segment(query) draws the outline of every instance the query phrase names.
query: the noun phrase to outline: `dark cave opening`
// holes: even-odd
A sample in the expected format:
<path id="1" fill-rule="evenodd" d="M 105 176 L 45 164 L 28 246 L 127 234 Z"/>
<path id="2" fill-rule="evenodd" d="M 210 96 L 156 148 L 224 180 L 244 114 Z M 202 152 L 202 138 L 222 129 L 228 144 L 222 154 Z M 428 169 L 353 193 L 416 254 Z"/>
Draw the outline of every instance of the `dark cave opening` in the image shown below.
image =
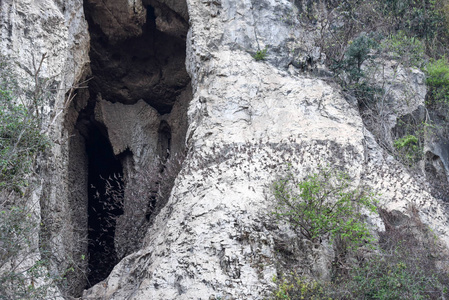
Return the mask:
<path id="1" fill-rule="evenodd" d="M 156 29 L 156 18 L 154 9 L 155 8 L 150 5 L 146 6 L 147 11 L 146 20 L 146 27 L 147 31 L 149 29 L 153 31 Z"/>
<path id="2" fill-rule="evenodd" d="M 153 0 L 144 2 L 146 13 L 137 34 L 130 29 L 123 32 L 117 29 L 117 33 L 110 29 L 110 14 L 103 13 L 94 0 L 85 0 L 85 11 L 91 37 L 91 49 L 90 54 L 93 79 L 88 83 L 91 94 L 101 94 L 102 98 L 114 103 L 118 102 L 129 105 L 137 103 L 141 99 L 157 110 L 161 115 L 170 113 L 177 98 L 191 81 L 185 67 L 186 51 L 185 39 L 188 28 L 188 22 L 165 5 Z M 116 17 L 120 17 L 122 13 L 118 12 Z M 158 20 L 162 26 L 158 27 Z"/>
<path id="3" fill-rule="evenodd" d="M 117 257 L 114 244 L 116 221 L 117 217 L 123 214 L 123 197 L 124 187 L 122 166 L 119 160 L 114 156 L 112 148 L 108 139 L 104 132 L 101 131 L 98 126 L 91 125 L 89 129 L 89 133 L 86 139 L 86 151 L 88 159 L 88 258 L 88 286 L 89 287 L 101 281 L 107 277 L 117 262 Z"/>
<path id="4" fill-rule="evenodd" d="M 139 11 L 138 1 L 133 4 L 123 0 L 102 1 L 98 0 L 84 0 L 84 10 L 90 34 L 90 64 L 84 75 L 88 81 L 88 88 L 79 90 L 70 107 L 71 111 L 67 115 L 67 125 L 71 129 L 69 153 L 71 160 L 69 164 L 70 174 L 69 199 L 79 238 L 85 242 L 72 256 L 81 258 L 78 265 L 81 273 L 72 279 L 78 285 L 69 294 L 79 297 L 85 288 L 89 288 L 107 278 L 114 267 L 123 257 L 139 249 L 147 230 L 166 203 L 181 163 L 179 158 L 170 166 L 170 161 L 185 150 L 184 140 L 187 128 L 187 105 L 191 98 L 190 78 L 185 67 L 188 24 L 187 7 L 185 3 L 165 4 L 165 1 L 145 0 L 141 3 L 143 10 Z M 162 163 L 153 163 L 158 157 Z M 143 108 L 134 112 L 132 107 Z"/>
<path id="5" fill-rule="evenodd" d="M 168 123 L 167 122 L 163 120 L 160 124 L 158 131 L 158 146 L 159 156 L 163 163 L 164 162 L 169 158 L 171 149 L 171 129 Z"/>

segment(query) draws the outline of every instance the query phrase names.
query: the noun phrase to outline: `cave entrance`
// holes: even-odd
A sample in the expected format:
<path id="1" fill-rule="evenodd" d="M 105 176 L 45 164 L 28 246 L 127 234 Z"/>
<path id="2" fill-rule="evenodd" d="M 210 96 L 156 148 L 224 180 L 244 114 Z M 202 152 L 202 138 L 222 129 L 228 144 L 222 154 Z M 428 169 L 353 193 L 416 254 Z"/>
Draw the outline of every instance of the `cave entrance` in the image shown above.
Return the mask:
<path id="1" fill-rule="evenodd" d="M 67 253 L 76 259 L 77 272 L 68 281 L 75 282 L 76 286 L 70 294 L 76 296 L 81 295 L 84 288 L 93 286 L 107 277 L 119 260 L 141 248 L 145 237 L 155 218 L 167 202 L 185 151 L 185 142 L 188 125 L 187 110 L 192 96 L 191 81 L 186 69 L 186 40 L 189 24 L 186 1 L 146 0 L 129 1 L 123 0 L 84 0 L 84 10 L 90 37 L 90 64 L 84 75 L 88 82 L 88 88 L 78 90 L 66 118 L 66 125 L 69 130 L 69 172 L 68 197 L 73 219 L 73 230 L 64 237 L 66 244 L 74 246 Z M 63 271 L 68 268 L 68 264 L 57 266 Z"/>
<path id="2" fill-rule="evenodd" d="M 112 148 L 104 130 L 100 130 L 99 126 L 92 124 L 89 129 L 88 137 L 86 139 L 86 152 L 88 159 L 88 255 L 88 287 L 89 287 L 101 281 L 107 277 L 117 262 L 117 257 L 114 244 L 114 239 L 117 219 L 123 212 L 123 196 L 124 191 L 123 172 L 122 166 L 119 160 L 114 156 Z"/>

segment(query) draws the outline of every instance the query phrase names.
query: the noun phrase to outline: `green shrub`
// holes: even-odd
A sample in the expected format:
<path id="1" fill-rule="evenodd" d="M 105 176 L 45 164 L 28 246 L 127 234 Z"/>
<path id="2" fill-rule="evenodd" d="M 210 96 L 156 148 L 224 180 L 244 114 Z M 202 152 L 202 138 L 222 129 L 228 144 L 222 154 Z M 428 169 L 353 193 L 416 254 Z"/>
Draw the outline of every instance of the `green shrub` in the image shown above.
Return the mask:
<path id="1" fill-rule="evenodd" d="M 381 47 L 384 51 L 388 51 L 401 60 L 401 63 L 407 66 L 411 66 L 420 68 L 424 65 L 425 51 L 425 44 L 419 39 L 415 37 L 410 37 L 405 34 L 404 31 L 398 31 L 398 32 L 389 36 L 382 41 Z"/>
<path id="2" fill-rule="evenodd" d="M 357 247 L 367 242 L 374 241 L 362 219 L 361 211 L 362 207 L 373 213 L 376 213 L 376 201 L 371 193 L 367 193 L 359 189 L 351 188 L 349 176 L 345 173 L 322 168 L 319 172 L 307 176 L 300 181 L 291 173 L 273 183 L 273 191 L 276 202 L 275 209 L 273 213 L 278 220 L 285 220 L 293 229 L 306 238 L 313 242 L 320 239 L 329 237 L 331 241 L 338 238 L 344 240 L 350 248 Z"/>
<path id="3" fill-rule="evenodd" d="M 410 166 L 421 159 L 423 154 L 418 137 L 409 134 L 401 138 L 396 139 L 394 142 L 394 146 L 398 153 L 398 158 Z"/>
<path id="4" fill-rule="evenodd" d="M 380 98 L 384 91 L 383 88 L 378 87 L 370 84 L 364 81 L 365 82 L 361 82 L 353 84 L 349 86 L 349 89 L 353 94 L 356 98 L 359 104 L 362 105 L 371 107 L 375 107 L 376 101 Z"/>
<path id="5" fill-rule="evenodd" d="M 430 62 L 427 66 L 426 70 L 427 76 L 426 83 L 429 88 L 429 91 L 427 105 L 434 106 L 449 105 L 449 64 L 446 58 L 444 57 L 441 59 Z"/>
<path id="6" fill-rule="evenodd" d="M 272 279 L 278 285 L 277 290 L 273 292 L 272 300 L 296 300 L 300 299 L 319 300 L 330 300 L 331 298 L 326 295 L 326 289 L 320 282 L 313 280 L 300 277 L 293 273 L 290 279 L 283 277 L 280 281 L 276 278 Z"/>
<path id="7" fill-rule="evenodd" d="M 372 254 L 353 266 L 347 279 L 341 283 L 340 287 L 351 292 L 351 299 L 445 299 L 449 294 L 449 275 L 447 271 L 436 267 L 436 261 L 446 261 L 447 257 L 442 250 L 442 246 L 434 236 L 431 230 L 419 220 L 418 211 L 412 207 L 409 218 L 401 215 L 400 219 L 394 214 L 381 210 L 381 215 L 387 230 L 379 233 L 379 251 Z"/>
<path id="8" fill-rule="evenodd" d="M 438 1 L 437 2 L 437 6 L 441 14 L 444 19 L 445 28 L 449 31 L 449 1 L 445 0 L 440 0 Z"/>
<path id="9" fill-rule="evenodd" d="M 351 270 L 351 280 L 345 284 L 356 299 L 432 299 L 436 299 L 445 291 L 438 279 L 433 276 L 428 276 L 420 267 L 418 262 L 417 265 L 409 264 L 402 261 L 393 263 L 385 254 L 370 258 L 360 266 Z M 392 255 L 398 255 L 397 253 Z"/>
<path id="10" fill-rule="evenodd" d="M 41 86 L 34 87 L 32 91 L 20 88 L 10 67 L 8 59 L 0 56 L 0 271 L 0 299 L 46 299 L 50 286 L 55 279 L 49 274 L 45 261 L 38 258 L 44 252 L 36 239 L 39 235 L 39 223 L 31 214 L 26 199 L 22 198 L 28 184 L 27 178 L 32 172 L 35 159 L 37 155 L 46 149 L 49 144 L 48 138 L 41 131 L 41 123 L 37 114 L 38 106 L 42 104 L 38 96 L 42 94 L 35 91 L 43 91 Z"/>
<path id="11" fill-rule="evenodd" d="M 256 61 L 261 61 L 266 59 L 267 53 L 267 49 L 268 51 L 267 47 L 262 50 L 260 50 L 256 51 L 256 55 L 255 53 L 254 58 Z"/>
<path id="12" fill-rule="evenodd" d="M 370 84 L 366 74 L 362 68 L 362 66 L 365 62 L 374 60 L 378 53 L 377 49 L 379 45 L 379 37 L 372 35 L 362 34 L 358 37 L 350 42 L 345 52 L 340 61 L 335 61 L 330 67 L 336 75 L 339 82 L 343 88 L 355 97 L 360 105 L 368 106 L 372 106 L 383 92 L 383 89 Z"/>
<path id="13" fill-rule="evenodd" d="M 284 299 L 382 299 L 386 300 L 401 299 L 447 299 L 449 295 L 449 275 L 447 270 L 436 268 L 436 262 L 447 261 L 447 254 L 442 250 L 445 246 L 439 243 L 430 229 L 420 222 L 417 210 L 412 208 L 410 213 L 411 217 L 389 213 L 380 209 L 380 215 L 387 229 L 379 233 L 378 248 L 362 257 L 358 256 L 358 260 L 349 261 L 346 265 L 348 272 L 342 273 L 340 279 L 332 281 L 315 280 L 298 276 L 294 270 L 287 272 L 286 276 L 280 276 L 281 280 L 274 281 L 277 285 L 277 289 L 273 291 L 271 299 L 279 300 Z"/>
<path id="14" fill-rule="evenodd" d="M 384 14 L 397 29 L 406 31 L 408 35 L 422 38 L 429 43 L 436 38 L 444 38 L 445 32 L 445 23 L 444 14 L 436 0 L 384 0 L 379 2 Z"/>
<path id="15" fill-rule="evenodd" d="M 360 79 L 366 77 L 362 69 L 362 65 L 366 60 L 375 58 L 372 52 L 378 46 L 378 42 L 370 35 L 362 34 L 350 42 L 347 48 L 341 61 L 336 61 L 331 67 L 332 70 L 338 74 L 342 73 L 348 77 L 349 83 L 358 83 Z"/>
<path id="16" fill-rule="evenodd" d="M 432 62 L 427 65 L 427 77 L 426 81 L 427 85 L 433 88 L 444 88 L 449 89 L 449 65 L 447 59 L 443 58 Z"/>
<path id="17" fill-rule="evenodd" d="M 0 57 L 0 190 L 4 188 L 11 189 L 19 189 L 27 185 L 26 174 L 29 173 L 35 157 L 39 153 L 45 150 L 49 143 L 47 137 L 41 133 L 41 125 L 31 105 L 27 106 L 31 101 L 22 100 L 27 91 L 21 91 L 13 79 L 13 75 L 11 71 L 8 67 L 6 59 Z"/>
<path id="18" fill-rule="evenodd" d="M 326 53 L 327 63 L 330 66 L 340 61 L 347 49 L 347 45 L 361 35 L 372 32 L 393 37 L 393 46 L 411 46 L 412 62 L 420 61 L 419 54 L 424 47 L 425 54 L 431 57 L 438 58 L 445 53 L 449 52 L 448 46 L 449 36 L 449 5 L 447 0 L 384 0 L 378 1 L 368 0 L 364 1 L 352 0 L 345 1 L 324 1 L 328 4 L 328 11 L 324 14 L 323 21 L 332 20 L 337 26 L 329 26 L 328 32 L 324 32 L 319 42 L 324 45 L 323 49 Z"/>

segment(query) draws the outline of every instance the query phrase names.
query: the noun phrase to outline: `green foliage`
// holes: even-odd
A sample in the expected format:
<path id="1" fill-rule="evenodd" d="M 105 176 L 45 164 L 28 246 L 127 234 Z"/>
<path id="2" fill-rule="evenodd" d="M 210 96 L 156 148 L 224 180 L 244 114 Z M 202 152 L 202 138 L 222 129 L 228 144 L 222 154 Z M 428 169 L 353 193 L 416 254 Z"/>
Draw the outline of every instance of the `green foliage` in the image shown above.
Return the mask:
<path id="1" fill-rule="evenodd" d="M 407 135 L 403 137 L 396 140 L 394 143 L 395 148 L 399 150 L 410 147 L 412 147 L 416 146 L 418 142 L 418 138 L 413 135 Z"/>
<path id="2" fill-rule="evenodd" d="M 278 286 L 276 291 L 274 291 L 272 299 L 275 300 L 297 300 L 301 299 L 318 300 L 330 300 L 331 298 L 326 296 L 326 291 L 320 282 L 313 280 L 309 280 L 305 278 L 300 277 L 296 274 L 292 274 L 292 278 L 288 279 L 284 277 L 279 281 L 275 278 L 272 279 Z"/>
<path id="3" fill-rule="evenodd" d="M 348 90 L 350 90 L 357 99 L 359 103 L 365 105 L 376 104 L 376 102 L 383 93 L 385 91 L 381 88 L 377 87 L 370 84 L 365 81 L 357 83 L 348 86 Z"/>
<path id="4" fill-rule="evenodd" d="M 373 35 L 362 34 L 349 43 L 341 60 L 336 60 L 330 67 L 333 71 L 342 87 L 356 98 L 359 104 L 368 105 L 375 104 L 377 99 L 382 95 L 383 89 L 370 84 L 366 72 L 362 69 L 362 65 L 367 61 L 372 61 L 377 57 L 378 52 L 380 36 Z"/>
<path id="5" fill-rule="evenodd" d="M 426 83 L 430 86 L 434 88 L 449 88 L 449 65 L 446 59 L 444 58 L 437 60 L 432 62 L 428 64 L 427 69 L 427 73 L 428 77 L 426 81 Z"/>
<path id="6" fill-rule="evenodd" d="M 376 213 L 375 201 L 373 195 L 357 189 L 351 188 L 349 176 L 344 173 L 322 168 L 319 172 L 307 176 L 304 180 L 299 180 L 291 173 L 273 183 L 273 191 L 276 201 L 274 216 L 279 220 L 285 220 L 300 234 L 312 241 L 328 237 L 332 240 L 338 238 L 344 240 L 350 248 L 360 246 L 367 242 L 374 240 L 362 220 L 360 209 L 364 208 L 371 212 Z"/>
<path id="7" fill-rule="evenodd" d="M 424 65 L 425 51 L 425 45 L 419 38 L 407 36 L 403 31 L 399 31 L 394 34 L 392 34 L 383 40 L 381 46 L 382 49 L 393 54 L 395 56 L 399 58 L 401 62 L 407 66 L 410 66 L 420 68 Z"/>
<path id="8" fill-rule="evenodd" d="M 446 270 L 442 270 L 436 267 L 436 262 L 447 259 L 442 254 L 441 247 L 435 239 L 431 230 L 424 226 L 419 219 L 417 210 L 412 208 L 411 214 L 412 218 L 400 225 L 392 225 L 398 221 L 392 214 L 382 211 L 381 215 L 386 225 L 386 231 L 379 234 L 379 252 L 373 254 L 353 267 L 348 277 L 341 285 L 345 289 L 351 291 L 351 298 L 356 299 L 445 299 L 449 294 L 449 275 Z"/>
<path id="9" fill-rule="evenodd" d="M 417 161 L 421 160 L 422 154 L 422 148 L 420 145 L 418 137 L 409 134 L 401 138 L 396 139 L 394 142 L 394 146 L 398 153 L 402 161 L 406 163 L 411 166 Z"/>
<path id="10" fill-rule="evenodd" d="M 398 245 L 392 252 L 388 253 L 384 250 L 379 254 L 373 255 L 349 270 L 349 274 L 338 282 L 330 282 L 307 279 L 293 275 L 288 279 L 284 277 L 280 280 L 274 280 L 277 285 L 277 289 L 273 291 L 271 299 L 276 300 L 319 299 L 380 299 L 384 300 L 407 299 L 445 299 L 449 294 L 448 284 L 449 274 L 440 273 L 418 259 L 414 261 L 405 257 L 407 255 L 415 260 L 416 256 L 409 252 L 404 246 Z"/>
<path id="11" fill-rule="evenodd" d="M 10 79 L 14 76 L 8 66 L 5 58 L 0 58 L 0 172 L 0 189 L 19 189 L 27 185 L 26 174 L 29 173 L 36 154 L 42 152 L 48 145 L 48 140 L 46 136 L 40 133 L 40 123 L 30 106 L 26 106 L 27 101 L 20 98 L 25 94 L 25 90 L 21 92 L 14 80 Z"/>
<path id="12" fill-rule="evenodd" d="M 31 91 L 19 87 L 13 72 L 9 65 L 8 59 L 0 56 L 0 271 L 0 299 L 46 299 L 50 285 L 55 279 L 48 272 L 46 262 L 39 258 L 39 254 L 44 254 L 36 238 L 39 234 L 39 224 L 27 209 L 27 205 L 22 197 L 25 189 L 29 184 L 26 178 L 31 174 L 36 156 L 47 148 L 49 143 L 47 137 L 41 133 L 41 125 L 38 115 L 38 107 L 41 103 L 42 86 L 37 86 Z M 35 77 L 38 78 L 37 70 Z"/>
<path id="13" fill-rule="evenodd" d="M 436 5 L 441 15 L 444 19 L 444 23 L 447 30 L 449 30 L 449 1 L 445 0 L 441 0 L 437 1 Z"/>
<path id="14" fill-rule="evenodd" d="M 436 58 L 448 53 L 449 29 L 449 5 L 447 0 L 394 0 L 368 1 L 348 0 L 346 1 L 338 1 L 328 6 L 328 11 L 323 20 L 331 20 L 339 25 L 329 27 L 329 33 L 324 32 L 322 45 L 327 57 L 329 66 L 341 61 L 342 57 L 347 50 L 347 45 L 361 35 L 367 32 L 389 37 L 385 42 L 392 47 L 394 52 L 406 54 L 406 61 L 410 60 L 412 66 L 422 66 L 423 54 Z"/>
<path id="15" fill-rule="evenodd" d="M 426 71 L 427 75 L 426 84 L 429 86 L 428 103 L 430 106 L 434 106 L 449 105 L 449 63 L 445 57 L 441 58 L 441 59 L 430 62 L 427 66 Z"/>
<path id="16" fill-rule="evenodd" d="M 254 58 L 256 61 L 261 61 L 266 59 L 267 54 L 267 50 L 268 50 L 266 46 L 264 49 L 256 51 L 256 55 L 255 53 Z"/>
<path id="17" fill-rule="evenodd" d="M 381 215 L 387 230 L 379 233 L 379 247 L 374 251 L 358 260 L 354 260 L 346 265 L 347 273 L 342 273 L 337 281 L 315 280 L 297 276 L 294 271 L 289 273 L 280 280 L 274 280 L 278 287 L 273 293 L 271 298 L 276 300 L 287 299 L 380 299 L 388 300 L 399 299 L 446 299 L 449 295 L 449 275 L 447 270 L 442 270 L 436 267 L 436 262 L 446 260 L 438 242 L 434 237 L 431 231 L 420 222 L 417 211 L 412 209 L 412 218 L 398 226 L 391 225 L 399 221 L 392 215 L 380 209 Z"/>
<path id="18" fill-rule="evenodd" d="M 420 268 L 419 264 L 408 264 L 402 261 L 393 263 L 385 254 L 381 256 L 375 256 L 369 259 L 359 267 L 354 268 L 351 272 L 351 279 L 346 285 L 357 299 L 427 299 L 432 298 L 433 293 L 435 298 L 445 292 L 442 285 L 435 276 L 429 276 Z"/>
<path id="19" fill-rule="evenodd" d="M 437 12 L 435 9 L 435 1 L 431 0 L 424 1 L 420 0 L 386 0 L 384 6 L 385 10 L 385 14 L 402 19 L 405 21 L 402 26 L 414 33 L 424 37 L 429 34 L 433 34 L 437 25 L 438 27 L 440 19 Z"/>
<path id="20" fill-rule="evenodd" d="M 344 59 L 340 61 L 336 61 L 331 67 L 332 70 L 338 74 L 343 72 L 347 76 L 350 83 L 358 83 L 361 78 L 366 77 L 362 69 L 362 64 L 368 59 L 373 59 L 373 55 L 372 51 L 378 46 L 378 42 L 373 38 L 370 35 L 362 34 L 350 42 L 344 54 Z"/>

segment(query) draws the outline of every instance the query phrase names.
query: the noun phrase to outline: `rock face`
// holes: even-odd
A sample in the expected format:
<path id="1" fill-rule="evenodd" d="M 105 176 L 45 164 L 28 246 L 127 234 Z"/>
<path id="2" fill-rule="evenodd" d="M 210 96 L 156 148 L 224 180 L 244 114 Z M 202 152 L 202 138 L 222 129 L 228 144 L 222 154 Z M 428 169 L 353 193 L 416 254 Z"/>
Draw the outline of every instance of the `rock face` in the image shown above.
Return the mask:
<path id="1" fill-rule="evenodd" d="M 346 100 L 338 89 L 324 80 L 306 75 L 299 67 L 310 58 L 319 62 L 320 52 L 313 42 L 315 33 L 302 27 L 294 17 L 298 9 L 288 0 L 189 0 L 185 1 L 157 0 L 84 1 L 89 28 L 81 2 L 74 0 L 62 2 L 49 0 L 36 2 L 2 1 L 1 51 L 13 55 L 18 64 L 18 72 L 25 74 L 33 65 L 33 57 L 44 52 L 50 54 L 41 77 L 56 78 L 59 87 L 47 109 L 50 134 L 55 144 L 42 163 L 40 209 L 52 255 L 53 269 L 61 271 L 75 264 L 85 273 L 89 266 L 78 257 L 89 254 L 86 238 L 90 222 L 87 215 L 89 203 L 89 155 L 85 150 L 94 127 L 107 141 L 122 169 L 126 184 L 121 211 L 114 219 L 114 254 L 120 260 L 106 279 L 83 292 L 88 283 L 76 273 L 69 280 L 74 283 L 69 292 L 84 299 L 263 299 L 273 286 L 272 279 L 279 265 L 278 246 L 291 238 L 269 218 L 273 200 L 270 191 L 270 183 L 285 171 L 289 162 L 300 177 L 322 165 L 342 166 L 354 179 L 354 186 L 365 185 L 377 191 L 383 208 L 407 215 L 412 205 L 419 210 L 422 221 L 434 231 L 442 242 L 449 246 L 449 222 L 447 208 L 441 201 L 433 197 L 420 180 L 413 177 L 378 145 L 373 136 L 364 126 L 357 108 Z M 148 184 L 148 196 L 161 184 L 142 169 L 163 173 L 154 159 L 185 152 L 185 159 L 168 198 L 153 204 L 149 198 L 133 202 L 132 191 Z M 71 87 L 92 75 L 89 89 L 77 89 L 77 96 L 72 99 Z M 378 216 L 366 216 L 372 228 L 382 230 L 383 224 Z M 267 48 L 267 61 L 256 61 L 253 57 L 255 52 Z M 323 273 L 329 262 L 320 257 L 316 262 L 316 272 Z M 185 42 L 186 53 L 179 52 Z"/>
<path id="2" fill-rule="evenodd" d="M 52 252 L 51 268 L 65 270 L 69 268 L 75 256 L 79 258 L 79 251 L 86 249 L 87 244 L 74 224 L 83 224 L 86 228 L 87 214 L 79 214 L 72 207 L 80 205 L 69 201 L 69 194 L 84 196 L 82 191 L 72 190 L 68 174 L 73 166 L 69 162 L 74 159 L 73 154 L 68 152 L 69 135 L 63 123 L 69 102 L 66 93 L 70 93 L 81 80 L 89 65 L 89 36 L 84 14 L 82 1 L 2 1 L 0 11 L 0 47 L 2 55 L 9 55 L 11 63 L 17 66 L 16 71 L 19 82 L 23 87 L 33 89 L 36 77 L 49 95 L 42 107 L 42 113 L 45 117 L 45 128 L 54 143 L 40 164 L 34 183 L 39 186 L 31 191 L 33 201 L 30 205 L 42 221 L 39 244 Z M 74 289 L 79 290 L 85 286 L 77 283 L 84 275 L 75 273 L 72 277 L 74 283 Z M 39 73 L 37 68 L 42 60 L 42 64 Z M 79 181 L 85 180 L 81 175 Z"/>
<path id="3" fill-rule="evenodd" d="M 371 85 L 384 90 L 382 97 L 378 102 L 376 109 L 380 112 L 377 120 L 373 124 L 369 126 L 372 130 L 383 131 L 378 133 L 388 148 L 393 148 L 394 136 L 394 131 L 398 131 L 401 126 L 400 121 L 402 117 L 414 115 L 418 123 L 425 121 L 424 113 L 425 107 L 425 99 L 427 91 L 425 83 L 425 74 L 419 70 L 405 67 L 395 60 L 388 60 L 379 58 L 365 63 L 364 69 L 367 74 Z M 381 126 L 375 123 L 381 123 Z"/>
<path id="4" fill-rule="evenodd" d="M 156 218 L 154 225 L 148 230 L 143 249 L 123 259 L 114 269 L 106 281 L 84 293 L 84 299 L 120 299 L 129 297 L 133 299 L 261 299 L 270 287 L 272 278 L 276 273 L 275 250 L 279 237 L 273 230 L 266 213 L 270 206 L 270 182 L 284 169 L 286 162 L 291 162 L 300 176 L 322 164 L 342 165 L 356 180 L 355 184 L 365 184 L 372 187 L 380 194 L 381 201 L 387 210 L 396 210 L 406 214 L 411 204 L 420 208 L 423 220 L 438 232 L 442 241 L 449 242 L 445 229 L 448 224 L 444 206 L 434 198 L 391 157 L 384 153 L 364 126 L 356 108 L 347 103 L 338 91 L 319 79 L 306 77 L 286 68 L 290 51 L 282 52 L 294 36 L 298 40 L 313 40 L 297 27 L 280 18 L 295 10 L 289 1 L 188 1 L 190 21 L 191 25 L 187 41 L 187 67 L 192 80 L 194 96 L 189 107 L 188 154 L 167 205 Z M 268 63 L 255 61 L 250 54 L 268 46 Z M 372 217 L 371 222 L 382 228 L 380 221 Z"/>

